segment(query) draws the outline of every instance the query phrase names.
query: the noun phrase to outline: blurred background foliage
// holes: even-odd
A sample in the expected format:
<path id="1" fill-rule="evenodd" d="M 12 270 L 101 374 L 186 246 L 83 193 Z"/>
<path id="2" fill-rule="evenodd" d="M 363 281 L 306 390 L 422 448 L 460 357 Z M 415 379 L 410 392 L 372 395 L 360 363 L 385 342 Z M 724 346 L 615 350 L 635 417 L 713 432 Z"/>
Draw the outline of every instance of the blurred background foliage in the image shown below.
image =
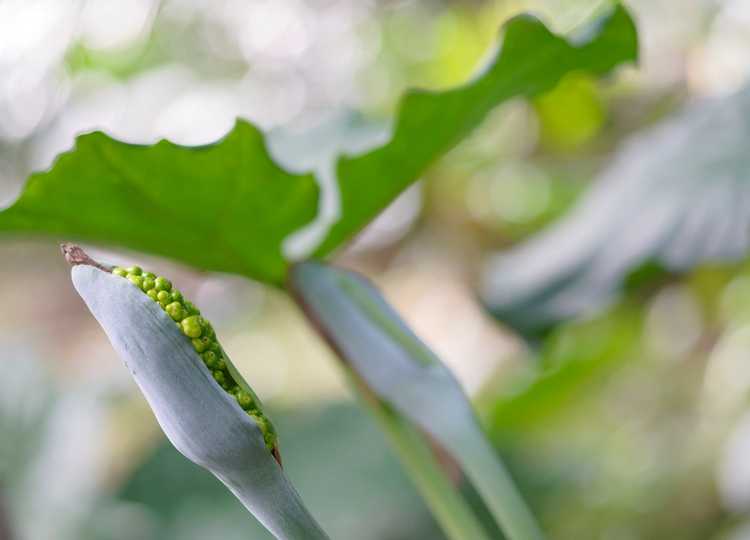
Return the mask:
<path id="1" fill-rule="evenodd" d="M 625 141 L 678 114 L 686 103 L 708 96 L 724 102 L 750 75 L 750 6 L 741 0 L 630 0 L 641 40 L 641 63 L 601 82 L 572 73 L 554 91 L 531 102 L 513 101 L 498 108 L 486 123 L 395 202 L 338 260 L 373 277 L 409 322 L 459 376 L 551 539 L 750 539 L 750 418 L 746 411 L 750 374 L 750 267 L 745 260 L 720 263 L 709 260 L 677 275 L 647 264 L 633 270 L 622 291 L 583 318 L 564 320 L 527 343 L 513 328 L 490 319 L 477 299 L 481 271 L 490 255 L 524 242 L 566 214 L 589 188 Z M 503 20 L 529 9 L 558 31 L 569 31 L 597 14 L 605 2 L 594 0 L 404 0 L 347 2 L 339 0 L 150 0 L 110 1 L 7 0 L 0 3 L 0 201 L 11 203 L 29 172 L 43 168 L 82 131 L 100 128 L 125 141 L 151 142 L 163 136 L 184 144 L 208 143 L 225 133 L 239 115 L 268 130 L 302 131 L 348 117 L 340 112 L 360 109 L 370 119 L 386 121 L 406 86 L 444 87 L 463 81 L 482 62 Z M 69 285 L 68 270 L 53 243 L 2 238 L 0 328 L 5 362 L 0 384 L 0 499 L 15 537 L 22 539 L 116 539 L 207 538 L 268 538 L 218 482 L 180 457 L 165 441 L 131 379 Z M 97 256 L 115 263 L 136 261 L 174 277 L 216 325 L 228 352 L 270 408 L 278 423 L 286 468 L 311 508 L 334 538 L 441 538 L 437 528 L 369 418 L 355 405 L 331 356 L 283 294 L 235 277 L 201 273 L 138 254 L 99 250 Z M 638 208 L 629 226 L 638 232 Z"/>

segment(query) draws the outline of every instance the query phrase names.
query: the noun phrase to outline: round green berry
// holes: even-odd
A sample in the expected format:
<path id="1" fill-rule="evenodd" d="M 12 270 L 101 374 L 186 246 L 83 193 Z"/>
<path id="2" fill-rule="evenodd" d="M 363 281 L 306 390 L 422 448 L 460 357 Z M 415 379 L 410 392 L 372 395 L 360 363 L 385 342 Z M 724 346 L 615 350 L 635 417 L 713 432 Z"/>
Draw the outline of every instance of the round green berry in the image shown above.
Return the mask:
<path id="1" fill-rule="evenodd" d="M 165 278 L 161 276 L 155 278 L 155 288 L 159 291 L 170 291 L 172 287 L 171 282 Z"/>
<path id="2" fill-rule="evenodd" d="M 154 280 L 150 278 L 144 277 L 143 278 L 141 288 L 145 291 L 143 292 L 147 292 L 153 289 L 155 285 Z"/>
<path id="3" fill-rule="evenodd" d="M 207 366 L 212 369 L 216 369 L 217 367 L 218 358 L 216 354 L 212 351 L 206 351 L 201 354 L 202 359 Z"/>
<path id="4" fill-rule="evenodd" d="M 142 274 L 142 275 L 144 278 L 145 279 L 150 279 L 155 280 L 156 276 L 156 275 L 151 272 L 147 272 L 145 270 Z"/>
<path id="5" fill-rule="evenodd" d="M 200 346 L 201 350 L 197 351 L 202 353 L 202 352 L 210 350 L 212 346 L 212 339 L 206 335 L 202 335 L 201 337 L 193 341 L 197 341 L 200 342 Z"/>
<path id="6" fill-rule="evenodd" d="M 212 338 L 216 337 L 215 336 L 215 332 L 211 324 L 204 318 L 202 318 L 202 325 L 204 333 L 204 335 L 206 335 Z"/>
<path id="7" fill-rule="evenodd" d="M 195 351 L 199 353 L 203 353 L 207 349 L 207 345 L 204 343 L 202 338 L 199 339 L 195 338 L 191 340 L 191 342 Z"/>
<path id="8" fill-rule="evenodd" d="M 141 276 L 130 273 L 127 277 L 128 280 L 135 285 L 140 288 L 142 287 L 143 278 Z"/>
<path id="9" fill-rule="evenodd" d="M 156 302 L 158 302 L 157 296 L 157 292 L 153 289 L 149 289 L 146 294 L 153 300 Z"/>
<path id="10" fill-rule="evenodd" d="M 172 290 L 171 295 L 171 299 L 174 301 L 181 302 L 181 304 L 184 300 L 184 297 L 180 291 L 175 289 L 176 290 Z M 187 311 L 189 312 L 189 309 L 187 309 L 187 302 L 184 303 Z"/>
<path id="11" fill-rule="evenodd" d="M 269 448 L 270 449 L 274 447 L 276 443 L 277 438 L 277 434 L 275 428 L 271 422 L 266 417 L 261 415 L 263 419 L 263 423 L 264 439 Z"/>
<path id="12" fill-rule="evenodd" d="M 127 269 L 128 273 L 136 276 L 140 276 L 142 273 L 142 269 L 138 266 L 132 266 Z"/>
<path id="13" fill-rule="evenodd" d="M 263 435 L 264 441 L 266 445 L 269 449 L 273 449 L 276 442 L 276 433 L 271 423 L 259 412 L 248 412 L 248 414 L 258 425 Z"/>
<path id="14" fill-rule="evenodd" d="M 196 316 L 190 316 L 181 321 L 183 331 L 188 337 L 193 338 L 197 338 L 201 336 L 202 332 L 202 327 L 200 321 L 200 317 Z M 181 303 L 179 307 L 182 309 Z"/>
<path id="15" fill-rule="evenodd" d="M 223 371 L 222 371 L 217 370 L 212 373 L 213 377 L 219 385 L 223 386 L 227 383 L 225 375 Z"/>
<path id="16" fill-rule="evenodd" d="M 256 409 L 254 400 L 252 396 L 247 392 L 241 389 L 236 395 L 237 401 L 241 408 L 245 410 L 249 410 Z"/>
<path id="17" fill-rule="evenodd" d="M 174 320 L 178 322 L 183 320 L 185 313 L 183 307 L 180 303 L 176 302 L 172 302 L 164 308 L 168 315 Z M 184 332 L 184 326 L 183 329 Z"/>
<path id="18" fill-rule="evenodd" d="M 127 270 L 124 269 L 120 267 L 115 267 L 112 271 L 113 274 L 122 277 L 126 278 L 128 274 Z"/>

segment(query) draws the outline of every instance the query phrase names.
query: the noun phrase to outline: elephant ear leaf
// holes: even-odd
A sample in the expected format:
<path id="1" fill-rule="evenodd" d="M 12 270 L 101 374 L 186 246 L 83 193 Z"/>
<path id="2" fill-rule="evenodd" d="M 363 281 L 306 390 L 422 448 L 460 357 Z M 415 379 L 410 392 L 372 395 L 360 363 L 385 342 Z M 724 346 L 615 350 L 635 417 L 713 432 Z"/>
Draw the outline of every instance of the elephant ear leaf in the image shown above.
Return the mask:
<path id="1" fill-rule="evenodd" d="M 750 87 L 732 96 L 694 103 L 672 118 L 627 143 L 615 157 L 612 163 L 568 215 L 537 236 L 509 251 L 496 254 L 490 260 L 483 278 L 481 294 L 487 307 L 494 316 L 529 337 L 538 336 L 566 319 L 588 315 L 604 307 L 615 298 L 631 274 L 649 268 L 682 273 L 702 263 L 735 261 L 746 256 L 750 243 L 750 155 L 747 151 L 750 138 Z"/>
<path id="2" fill-rule="evenodd" d="M 314 150 L 295 157 L 274 154 L 274 141 L 248 122 L 239 121 L 221 141 L 202 147 L 186 147 L 163 141 L 150 145 L 128 144 L 97 131 L 79 136 L 73 149 L 61 155 L 49 170 L 32 174 L 17 202 L 0 213 L 0 232 L 47 235 L 115 245 L 166 256 L 203 269 L 235 273 L 276 285 L 282 285 L 291 259 L 298 260 L 312 254 L 322 258 L 350 239 L 437 160 L 476 128 L 493 108 L 511 98 L 532 96 L 551 88 L 572 69 L 602 75 L 623 62 L 635 60 L 638 42 L 632 19 L 619 5 L 573 42 L 552 33 L 539 20 L 525 15 L 508 21 L 498 53 L 480 74 L 461 87 L 442 91 L 409 91 L 401 101 L 391 137 L 365 130 L 365 137 L 313 137 Z M 362 145 L 371 141 L 377 148 Z"/>

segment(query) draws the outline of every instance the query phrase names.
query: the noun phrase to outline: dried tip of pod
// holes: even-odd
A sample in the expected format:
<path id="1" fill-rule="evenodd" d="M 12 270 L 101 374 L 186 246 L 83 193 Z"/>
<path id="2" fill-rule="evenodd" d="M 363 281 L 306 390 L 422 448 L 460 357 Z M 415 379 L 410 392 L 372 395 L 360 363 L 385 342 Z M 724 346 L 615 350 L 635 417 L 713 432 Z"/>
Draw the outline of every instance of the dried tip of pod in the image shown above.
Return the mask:
<path id="1" fill-rule="evenodd" d="M 82 265 L 92 266 L 100 269 L 106 272 L 112 272 L 112 267 L 100 263 L 91 258 L 80 246 L 70 243 L 60 243 L 61 250 L 67 262 L 73 266 Z"/>

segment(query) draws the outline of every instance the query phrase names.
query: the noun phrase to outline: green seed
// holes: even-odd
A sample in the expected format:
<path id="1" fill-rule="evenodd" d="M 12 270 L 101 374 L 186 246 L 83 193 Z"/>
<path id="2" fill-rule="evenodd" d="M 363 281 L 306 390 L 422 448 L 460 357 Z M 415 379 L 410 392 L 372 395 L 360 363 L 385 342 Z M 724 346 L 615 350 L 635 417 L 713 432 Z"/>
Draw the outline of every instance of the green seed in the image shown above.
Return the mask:
<path id="1" fill-rule="evenodd" d="M 211 349 L 212 343 L 212 339 L 204 335 L 199 338 L 193 340 L 193 344 L 197 352 L 202 353 Z"/>
<path id="2" fill-rule="evenodd" d="M 143 272 L 142 275 L 144 278 L 145 279 L 150 279 L 155 280 L 156 276 L 156 275 L 150 272 Z"/>
<path id="3" fill-rule="evenodd" d="M 181 304 L 184 300 L 182 293 L 178 290 L 173 290 L 171 293 L 171 299 L 174 301 L 181 302 Z M 187 303 L 184 303 L 185 307 L 189 313 L 189 309 L 187 309 Z"/>
<path id="4" fill-rule="evenodd" d="M 144 277 L 142 282 L 142 286 L 141 286 L 144 291 L 144 292 L 148 292 L 154 288 L 155 284 L 154 280 L 150 278 Z"/>
<path id="5" fill-rule="evenodd" d="M 237 401 L 241 408 L 245 410 L 249 410 L 256 409 L 254 401 L 252 396 L 247 392 L 240 390 L 236 395 Z"/>
<path id="6" fill-rule="evenodd" d="M 163 308 L 167 308 L 166 307 L 170 302 L 171 304 L 171 297 L 169 293 L 165 291 L 158 291 L 156 296 L 157 300 Z M 155 288 L 151 290 L 157 291 L 157 289 Z"/>
<path id="7" fill-rule="evenodd" d="M 141 276 L 130 273 L 127 277 L 128 280 L 135 285 L 140 288 L 142 287 L 143 278 Z"/>
<path id="8" fill-rule="evenodd" d="M 142 273 L 142 269 L 138 266 L 132 266 L 127 269 L 128 273 L 136 276 L 140 276 Z"/>
<path id="9" fill-rule="evenodd" d="M 202 322 L 202 323 L 204 334 L 212 338 L 216 337 L 215 336 L 215 332 L 211 324 L 204 318 L 203 317 Z"/>
<path id="10" fill-rule="evenodd" d="M 218 356 L 212 351 L 208 351 L 201 354 L 201 356 L 205 364 L 211 369 L 217 369 Z"/>
<path id="11" fill-rule="evenodd" d="M 263 413 L 248 412 L 248 414 L 258 425 L 263 435 L 264 441 L 269 450 L 274 448 L 276 441 L 276 432 L 272 425 L 262 414 Z"/>
<path id="12" fill-rule="evenodd" d="M 204 343 L 203 338 L 197 339 L 193 338 L 191 341 L 192 344 L 194 349 L 199 353 L 203 353 L 207 349 L 207 345 Z"/>
<path id="13" fill-rule="evenodd" d="M 176 302 L 172 302 L 164 308 L 168 315 L 174 320 L 178 322 L 183 320 L 185 313 L 183 307 L 180 303 Z"/>
<path id="14" fill-rule="evenodd" d="M 124 269 L 120 267 L 115 267 L 112 271 L 113 274 L 122 277 L 126 278 L 128 274 L 127 270 Z"/>
<path id="15" fill-rule="evenodd" d="M 171 291 L 172 285 L 170 281 L 160 276 L 155 279 L 155 288 L 159 291 Z"/>
<path id="16" fill-rule="evenodd" d="M 182 327 L 183 331 L 187 336 L 192 338 L 196 338 L 200 337 L 202 333 L 202 329 L 200 321 L 200 317 L 196 316 L 190 316 L 182 320 Z M 182 309 L 181 303 L 179 307 Z"/>
<path id="17" fill-rule="evenodd" d="M 217 383 L 223 386 L 227 383 L 226 378 L 224 372 L 216 370 L 212 374 Z"/>
<path id="18" fill-rule="evenodd" d="M 157 296 L 157 292 L 153 289 L 151 289 L 147 291 L 147 295 L 153 300 L 156 302 L 158 302 Z"/>
<path id="19" fill-rule="evenodd" d="M 190 302 L 188 300 L 185 304 L 186 309 L 190 315 L 200 315 L 200 310 L 199 310 Z"/>

